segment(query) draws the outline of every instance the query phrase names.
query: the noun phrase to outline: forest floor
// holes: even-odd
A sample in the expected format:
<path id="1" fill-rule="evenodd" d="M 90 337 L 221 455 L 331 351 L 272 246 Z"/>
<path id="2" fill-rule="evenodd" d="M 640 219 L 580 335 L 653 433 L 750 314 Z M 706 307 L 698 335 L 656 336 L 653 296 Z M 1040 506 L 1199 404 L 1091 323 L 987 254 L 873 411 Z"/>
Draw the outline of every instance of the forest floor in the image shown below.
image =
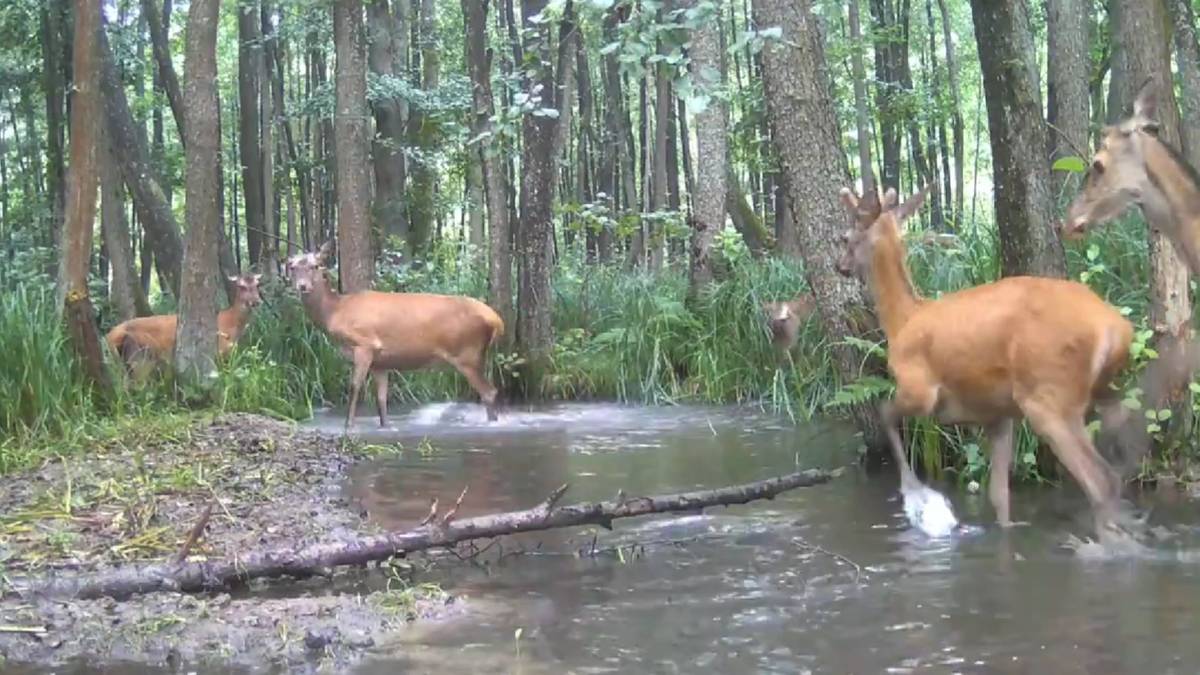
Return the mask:
<path id="1" fill-rule="evenodd" d="M 438 588 L 404 583 L 402 568 L 390 568 L 393 578 L 359 569 L 339 573 L 332 579 L 262 583 L 222 594 L 151 593 L 123 601 L 22 598 L 10 591 L 9 577 L 30 573 L 59 574 L 106 569 L 123 563 L 167 560 L 177 555 L 210 503 L 214 504 L 204 532 L 187 553 L 189 558 L 232 557 L 252 549 L 336 540 L 377 530 L 345 496 L 343 488 L 349 466 L 368 457 L 365 449 L 257 415 L 231 414 L 194 422 L 171 435 L 111 442 L 0 480 L 0 666 L 127 662 L 194 669 L 278 666 L 307 670 L 327 665 L 337 669 L 358 658 L 368 648 L 411 621 L 449 616 L 462 608 Z"/>

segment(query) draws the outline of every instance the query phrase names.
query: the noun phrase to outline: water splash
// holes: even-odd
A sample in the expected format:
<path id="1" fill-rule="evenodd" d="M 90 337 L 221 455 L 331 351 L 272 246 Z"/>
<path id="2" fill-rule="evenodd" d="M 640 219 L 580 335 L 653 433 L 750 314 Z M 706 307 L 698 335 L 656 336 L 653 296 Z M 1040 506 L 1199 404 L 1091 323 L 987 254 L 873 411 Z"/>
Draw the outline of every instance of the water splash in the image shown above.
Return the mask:
<path id="1" fill-rule="evenodd" d="M 905 514 L 910 524 L 930 537 L 945 537 L 952 533 L 959 525 L 949 501 L 943 494 L 919 482 L 915 484 L 904 484 L 901 488 Z"/>

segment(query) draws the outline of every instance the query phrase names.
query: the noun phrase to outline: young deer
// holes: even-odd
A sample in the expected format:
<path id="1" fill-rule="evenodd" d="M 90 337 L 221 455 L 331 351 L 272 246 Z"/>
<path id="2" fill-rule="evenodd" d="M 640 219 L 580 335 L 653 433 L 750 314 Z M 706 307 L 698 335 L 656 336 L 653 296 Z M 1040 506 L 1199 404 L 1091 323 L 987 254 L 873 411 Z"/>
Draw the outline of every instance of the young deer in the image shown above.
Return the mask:
<path id="1" fill-rule="evenodd" d="M 780 362 L 796 343 L 802 322 L 810 316 L 816 308 L 812 296 L 808 294 L 802 293 L 795 296 L 791 301 L 762 302 L 762 307 L 767 319 L 768 325 L 771 335 L 771 343 Z"/>
<path id="2" fill-rule="evenodd" d="M 336 292 L 329 285 L 324 264 L 331 250 L 327 241 L 317 252 L 301 253 L 286 259 L 286 271 L 310 318 L 330 336 L 353 365 L 350 400 L 346 420 L 347 430 L 353 425 L 360 391 L 369 371 L 375 378 L 380 426 L 386 426 L 388 381 L 388 370 L 414 370 L 439 362 L 447 363 L 464 375 L 485 404 L 489 421 L 496 421 L 496 390 L 483 373 L 487 350 L 504 332 L 503 320 L 488 305 L 469 297 L 411 293 L 390 293 L 367 290 L 343 295 Z"/>
<path id="3" fill-rule="evenodd" d="M 911 282 L 900 232 L 901 224 L 922 206 L 925 190 L 896 207 L 896 192 L 889 188 L 881 204 L 874 193 L 860 199 L 847 187 L 839 195 L 857 221 L 843 236 L 846 248 L 837 268 L 845 276 L 857 275 L 869 284 L 888 343 L 888 366 L 896 382 L 896 396 L 882 407 L 881 416 L 905 486 L 915 480 L 901 444 L 898 425 L 904 417 L 932 416 L 942 423 L 983 425 L 992 450 L 989 496 L 1001 527 L 1011 526 L 1008 478 L 1012 460 L 1014 421 L 1024 416 L 1083 488 L 1091 504 L 1098 535 L 1109 533 L 1119 501 L 1121 479 L 1095 449 L 1085 427 L 1085 417 L 1096 395 L 1104 395 L 1111 380 L 1126 364 L 1133 333 L 1133 325 L 1082 283 L 1049 278 L 1011 277 L 928 300 L 917 295 Z"/>
<path id="4" fill-rule="evenodd" d="M 106 336 L 106 340 L 111 350 L 131 368 L 136 361 L 150 362 L 155 360 L 165 361 L 170 359 L 174 349 L 176 333 L 177 315 L 171 314 L 136 318 L 125 321 L 112 328 Z M 230 281 L 236 285 L 237 293 L 231 306 L 218 313 L 218 357 L 225 357 L 240 338 L 248 322 L 252 310 L 262 302 L 259 287 L 262 274 L 246 274 L 236 277 L 230 277 Z"/>

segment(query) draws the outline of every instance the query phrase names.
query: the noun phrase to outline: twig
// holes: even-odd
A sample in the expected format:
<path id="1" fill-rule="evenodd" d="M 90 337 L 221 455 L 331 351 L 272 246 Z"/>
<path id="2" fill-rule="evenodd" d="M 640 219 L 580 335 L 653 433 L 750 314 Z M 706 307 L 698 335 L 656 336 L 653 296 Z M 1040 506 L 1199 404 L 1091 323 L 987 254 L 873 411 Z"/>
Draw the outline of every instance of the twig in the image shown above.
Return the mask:
<path id="1" fill-rule="evenodd" d="M 862 568 L 857 562 L 842 554 L 831 551 L 819 545 L 812 544 L 803 539 L 799 539 L 799 543 L 802 548 L 810 551 L 828 556 L 840 561 L 852 567 L 855 571 L 855 575 L 854 579 L 857 584 L 862 572 Z"/>
<path id="2" fill-rule="evenodd" d="M 457 512 L 469 490 L 469 484 L 463 487 L 463 489 L 453 507 L 445 515 L 442 520 L 443 525 L 449 524 Z"/>
<path id="3" fill-rule="evenodd" d="M 43 626 L 30 626 L 8 625 L 0 625 L 0 633 L 19 633 L 39 635 L 47 633 L 48 629 Z"/>
<path id="4" fill-rule="evenodd" d="M 199 519 L 189 533 L 187 538 L 181 547 L 175 559 L 176 564 L 182 563 L 186 558 L 189 552 L 201 535 L 209 520 L 215 503 L 211 499 L 207 504 Z"/>
<path id="5" fill-rule="evenodd" d="M 419 523 L 419 527 L 423 527 L 429 524 L 436 516 L 438 512 L 438 507 L 439 501 L 436 496 L 432 499 L 429 514 Z"/>
<path id="6" fill-rule="evenodd" d="M 1046 121 L 1045 124 L 1059 135 L 1071 148 L 1076 154 L 1079 157 L 1086 163 L 1088 159 L 1089 155 L 1080 149 L 1065 132 L 1053 123 Z"/>

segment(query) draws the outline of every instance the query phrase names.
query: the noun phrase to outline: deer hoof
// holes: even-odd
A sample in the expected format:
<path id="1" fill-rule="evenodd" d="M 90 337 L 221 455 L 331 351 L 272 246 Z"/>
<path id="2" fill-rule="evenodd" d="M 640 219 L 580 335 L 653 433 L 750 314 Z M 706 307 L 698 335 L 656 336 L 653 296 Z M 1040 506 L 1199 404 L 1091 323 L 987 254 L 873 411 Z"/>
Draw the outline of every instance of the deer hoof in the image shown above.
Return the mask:
<path id="1" fill-rule="evenodd" d="M 999 526 L 1004 529 L 1009 529 L 1017 527 L 1023 527 L 1032 525 L 1027 521 L 999 521 Z"/>

